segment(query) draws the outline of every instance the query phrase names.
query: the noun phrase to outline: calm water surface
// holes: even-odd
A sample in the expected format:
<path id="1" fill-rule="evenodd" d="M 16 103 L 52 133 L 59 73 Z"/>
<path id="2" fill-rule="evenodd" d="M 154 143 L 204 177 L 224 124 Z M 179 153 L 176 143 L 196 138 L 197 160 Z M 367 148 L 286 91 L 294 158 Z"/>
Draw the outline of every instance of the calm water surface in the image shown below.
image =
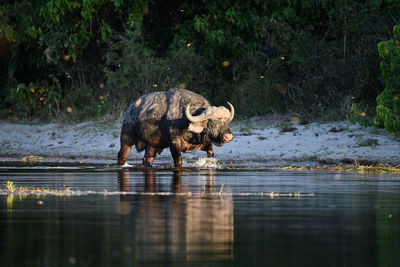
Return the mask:
<path id="1" fill-rule="evenodd" d="M 32 196 L 0 195 L 0 266 L 175 266 L 400 266 L 400 175 L 361 174 L 334 172 L 300 171 L 280 171 L 166 170 L 161 169 L 139 170 L 116 170 L 104 168 L 88 169 L 38 169 L 4 168 L 0 170 L 0 184 L 10 179 L 18 186 L 63 189 L 69 187 L 74 191 L 84 191 L 83 195 L 64 196 L 44 195 Z M 277 193 L 292 193 L 297 195 L 276 197 Z"/>

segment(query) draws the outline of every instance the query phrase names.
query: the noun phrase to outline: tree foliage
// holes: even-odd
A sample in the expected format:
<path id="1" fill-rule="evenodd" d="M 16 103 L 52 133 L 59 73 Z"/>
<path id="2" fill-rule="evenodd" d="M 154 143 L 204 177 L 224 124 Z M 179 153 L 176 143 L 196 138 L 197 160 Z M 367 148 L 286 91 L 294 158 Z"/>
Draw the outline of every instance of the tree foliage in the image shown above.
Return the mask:
<path id="1" fill-rule="evenodd" d="M 400 19 L 400 5 L 399 1 L 381 0 L 360 1 L 350 0 L 277 0 L 265 1 L 255 0 L 171 1 L 151 0 L 24 0 L 18 1 L 4 0 L 0 6 L 0 108 L 25 117 L 47 114 L 54 116 L 55 111 L 73 107 L 74 112 L 82 112 L 88 116 L 96 116 L 108 113 L 115 103 L 122 103 L 119 108 L 123 110 L 129 101 L 143 93 L 180 86 L 203 94 L 215 104 L 225 104 L 227 99 L 232 102 L 242 115 L 256 115 L 274 111 L 299 113 L 319 117 L 324 116 L 343 117 L 350 113 L 353 101 L 363 105 L 374 106 L 376 97 L 380 92 L 379 56 L 376 47 L 379 41 L 391 38 L 391 29 Z M 32 86 L 43 88 L 48 94 L 38 97 L 40 105 L 35 101 L 30 102 L 23 93 Z M 41 106 L 49 106 L 51 102 L 51 109 L 35 108 Z"/>
<path id="2" fill-rule="evenodd" d="M 377 100 L 375 123 L 386 128 L 390 132 L 394 134 L 400 134 L 400 55 L 400 24 L 394 27 L 393 32 L 393 39 L 387 41 L 383 41 L 378 44 L 379 55 L 382 60 L 380 65 L 382 73 L 383 80 L 385 84 L 385 89 L 378 95 Z"/>

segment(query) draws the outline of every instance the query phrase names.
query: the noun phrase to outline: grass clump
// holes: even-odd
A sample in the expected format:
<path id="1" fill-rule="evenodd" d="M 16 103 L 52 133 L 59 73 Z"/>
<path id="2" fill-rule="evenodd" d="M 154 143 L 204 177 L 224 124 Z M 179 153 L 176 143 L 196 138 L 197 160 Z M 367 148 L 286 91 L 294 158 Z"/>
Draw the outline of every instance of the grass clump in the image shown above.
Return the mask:
<path id="1" fill-rule="evenodd" d="M 363 147 L 374 146 L 378 146 L 379 144 L 377 139 L 373 138 L 366 138 L 368 139 L 363 139 L 358 142 L 358 146 Z"/>
<path id="2" fill-rule="evenodd" d="M 353 164 L 343 164 L 345 165 L 340 164 L 335 166 L 313 166 L 307 165 L 299 167 L 293 166 L 282 167 L 279 169 L 288 170 L 305 170 L 316 171 L 320 170 L 333 171 L 344 171 L 348 172 L 367 173 L 381 173 L 400 174 L 400 165 L 392 166 L 384 164 L 360 165 L 357 163 Z"/>
<path id="3" fill-rule="evenodd" d="M 21 187 L 23 186 L 17 187 L 13 181 L 11 181 L 7 180 L 4 184 L 4 188 L 0 189 L 0 193 L 11 194 L 19 194 L 23 195 L 36 194 L 44 194 L 42 195 L 49 194 L 61 196 L 67 195 L 75 193 L 73 190 L 72 192 L 70 187 L 68 187 L 62 190 L 52 189 L 39 188 L 35 188 Z"/>
<path id="4" fill-rule="evenodd" d="M 15 188 L 14 182 L 7 180 L 5 184 L 6 190 L 11 193 L 14 193 L 16 190 L 16 186 Z"/>

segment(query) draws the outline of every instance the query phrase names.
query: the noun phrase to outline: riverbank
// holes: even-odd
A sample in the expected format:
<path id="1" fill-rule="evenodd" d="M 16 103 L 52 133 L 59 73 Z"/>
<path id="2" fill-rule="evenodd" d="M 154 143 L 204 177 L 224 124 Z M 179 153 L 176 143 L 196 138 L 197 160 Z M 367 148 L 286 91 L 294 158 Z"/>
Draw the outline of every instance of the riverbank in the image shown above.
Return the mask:
<path id="1" fill-rule="evenodd" d="M 253 167 L 314 166 L 349 164 L 373 165 L 384 164 L 395 166 L 400 165 L 400 139 L 390 137 L 386 130 L 370 127 L 365 128 L 357 124 L 353 124 L 349 122 L 315 123 L 300 124 L 296 118 L 292 118 L 291 122 L 279 121 L 262 117 L 257 117 L 251 119 L 232 123 L 232 127 L 235 137 L 233 141 L 221 147 L 214 146 L 215 152 L 215 160 L 208 160 L 204 151 L 197 151 L 183 154 L 184 166 L 188 167 L 247 166 Z M 120 123 L 112 123 L 90 122 L 71 124 L 51 123 L 47 124 L 32 124 L 12 123 L 5 121 L 0 121 L 0 161 L 15 161 L 30 162 L 34 161 L 68 163 L 85 163 L 83 162 L 114 164 L 120 147 L 119 143 Z M 173 166 L 173 161 L 167 148 L 155 161 L 154 166 L 166 165 Z M 139 153 L 133 148 L 127 161 L 135 166 L 140 166 L 143 153 Z"/>

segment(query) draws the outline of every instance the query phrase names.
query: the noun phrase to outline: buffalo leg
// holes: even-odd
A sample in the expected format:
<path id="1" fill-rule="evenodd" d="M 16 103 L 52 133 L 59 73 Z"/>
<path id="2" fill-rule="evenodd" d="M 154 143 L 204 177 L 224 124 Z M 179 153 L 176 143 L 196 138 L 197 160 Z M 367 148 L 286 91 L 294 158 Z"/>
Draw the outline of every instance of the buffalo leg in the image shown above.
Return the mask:
<path id="1" fill-rule="evenodd" d="M 202 150 L 206 152 L 207 152 L 207 157 L 210 158 L 214 157 L 214 150 L 212 146 L 212 144 L 210 144 L 203 149 Z"/>
<path id="2" fill-rule="evenodd" d="M 149 145 L 146 146 L 145 154 L 143 160 L 143 165 L 147 167 L 151 167 L 152 166 L 156 155 L 157 149 Z"/>
<path id="3" fill-rule="evenodd" d="M 131 149 L 133 145 L 134 144 L 121 144 L 121 148 L 118 154 L 118 159 L 117 164 L 120 165 L 124 165 Z"/>
<path id="4" fill-rule="evenodd" d="M 182 161 L 181 152 L 175 148 L 174 147 L 170 147 L 171 154 L 174 160 L 175 167 L 179 167 L 178 168 L 182 166 Z"/>
<path id="5" fill-rule="evenodd" d="M 123 131 L 121 134 L 120 142 L 121 146 L 120 150 L 118 154 L 118 158 L 117 163 L 119 165 L 124 165 L 131 149 L 135 142 Z"/>

